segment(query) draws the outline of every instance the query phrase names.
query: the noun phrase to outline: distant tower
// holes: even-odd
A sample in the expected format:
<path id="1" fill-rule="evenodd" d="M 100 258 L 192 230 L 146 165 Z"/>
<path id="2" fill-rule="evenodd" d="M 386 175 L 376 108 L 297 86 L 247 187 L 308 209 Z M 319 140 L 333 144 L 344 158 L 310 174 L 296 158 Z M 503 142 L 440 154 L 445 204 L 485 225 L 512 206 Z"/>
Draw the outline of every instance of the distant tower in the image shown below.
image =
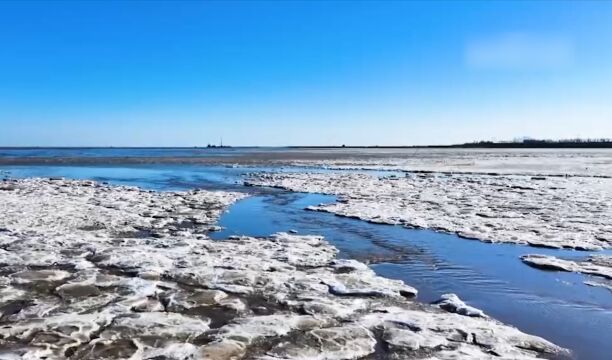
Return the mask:
<path id="1" fill-rule="evenodd" d="M 220 147 L 223 147 L 223 140 L 221 136 L 220 141 Z"/>

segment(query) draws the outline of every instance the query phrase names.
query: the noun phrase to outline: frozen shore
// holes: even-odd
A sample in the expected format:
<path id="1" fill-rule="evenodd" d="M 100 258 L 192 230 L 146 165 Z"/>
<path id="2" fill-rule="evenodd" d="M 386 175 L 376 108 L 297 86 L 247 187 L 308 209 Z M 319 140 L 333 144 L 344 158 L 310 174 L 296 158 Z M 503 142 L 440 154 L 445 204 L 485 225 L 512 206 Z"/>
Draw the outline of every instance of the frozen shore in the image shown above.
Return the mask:
<path id="1" fill-rule="evenodd" d="M 158 193 L 127 187 L 111 187 L 88 181 L 27 179 L 0 182 L 0 324 L 0 358 L 53 359 L 72 358 L 189 359 L 407 359 L 470 359 L 503 358 L 523 359 L 564 356 L 564 352 L 551 343 L 495 321 L 449 293 L 436 305 L 424 305 L 411 300 L 417 291 L 402 282 L 379 277 L 361 262 L 336 259 L 337 250 L 322 238 L 281 233 L 267 238 L 240 237 L 221 241 L 210 240 L 207 235 L 228 205 L 244 196 L 237 193 L 198 191 Z"/>
<path id="2" fill-rule="evenodd" d="M 99 149 L 90 152 L 85 156 L 77 149 L 50 149 L 35 155 L 22 155 L 16 150 L 12 153 L 6 149 L 0 159 L 0 165 L 103 165 L 168 164 L 267 166 L 289 166 L 294 165 L 320 168 L 349 169 L 364 169 L 421 172 L 489 174 L 517 174 L 537 176 L 543 175 L 552 176 L 612 177 L 612 149 L 481 149 L 385 148 L 352 149 L 310 148 L 293 149 L 285 148 L 234 148 L 229 152 L 217 154 L 215 150 L 199 149 L 168 149 L 164 152 L 159 150 Z"/>
<path id="3" fill-rule="evenodd" d="M 591 279 L 583 281 L 586 285 L 605 288 L 612 291 L 612 256 L 600 255 L 594 255 L 583 261 L 576 261 L 561 259 L 551 256 L 530 254 L 522 256 L 521 259 L 524 263 L 532 267 L 552 271 L 560 271 L 581 273 L 586 275 L 590 275 Z"/>
<path id="4" fill-rule="evenodd" d="M 321 159 L 308 158 L 296 159 L 291 164 L 302 166 L 324 167 L 331 169 L 358 169 L 383 170 L 431 173 L 519 175 L 559 177 L 591 177 L 608 178 L 612 177 L 612 149 L 447 149 L 404 149 L 403 151 L 391 149 L 371 149 L 356 151 L 349 156 L 350 152 L 345 153 L 344 156 L 329 154 L 327 158 Z"/>
<path id="5" fill-rule="evenodd" d="M 521 258 L 523 262 L 533 267 L 549 270 L 565 271 L 570 272 L 577 272 L 585 274 L 597 276 L 612 280 L 612 257 L 608 256 L 591 256 L 587 261 L 575 261 L 560 259 L 555 257 L 543 255 L 526 255 Z"/>
<path id="6" fill-rule="evenodd" d="M 310 210 L 323 211 L 377 223 L 393 224 L 453 233 L 465 238 L 476 239 L 486 242 L 500 242 L 526 244 L 537 247 L 568 248 L 583 250 L 598 250 L 612 247 L 612 179 L 588 177 L 548 177 L 463 174 L 407 174 L 401 177 L 393 176 L 381 177 L 370 174 L 348 173 L 276 173 L 272 174 L 254 174 L 246 181 L 247 185 L 277 187 L 293 191 L 331 194 L 340 197 L 336 203 L 311 207 Z"/>

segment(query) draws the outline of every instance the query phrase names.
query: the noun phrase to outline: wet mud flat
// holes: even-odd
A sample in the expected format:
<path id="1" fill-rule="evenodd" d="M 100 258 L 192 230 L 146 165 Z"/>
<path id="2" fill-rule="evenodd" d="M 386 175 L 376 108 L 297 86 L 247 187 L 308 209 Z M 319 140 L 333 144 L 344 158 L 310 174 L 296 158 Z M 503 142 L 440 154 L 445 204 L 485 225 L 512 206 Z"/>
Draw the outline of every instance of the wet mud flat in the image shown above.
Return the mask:
<path id="1" fill-rule="evenodd" d="M 108 186 L 89 181 L 26 179 L 0 182 L 0 299 L 0 358 L 35 358 L 250 359 L 403 359 L 564 358 L 568 353 L 544 339 L 526 334 L 496 321 L 452 295 L 445 296 L 435 305 L 421 304 L 412 300 L 418 291 L 401 281 L 382 278 L 358 261 L 337 259 L 337 250 L 321 237 L 281 233 L 264 238 L 238 237 L 217 241 L 208 237 L 221 213 L 244 194 L 218 191 L 151 192 L 131 187 Z"/>
<path id="2" fill-rule="evenodd" d="M 78 148 L 0 149 L 0 166 L 21 165 L 89 166 L 150 165 L 200 165 L 217 166 L 221 165 L 240 166 L 304 166 L 313 168 L 386 170 L 429 173 L 433 172 L 442 173 L 517 174 L 560 176 L 612 177 L 612 149 L 446 149 L 424 148 L 365 148 L 361 149 L 341 148 L 237 148 L 206 149 L 198 148 L 171 148 L 149 149 L 127 148 Z"/>

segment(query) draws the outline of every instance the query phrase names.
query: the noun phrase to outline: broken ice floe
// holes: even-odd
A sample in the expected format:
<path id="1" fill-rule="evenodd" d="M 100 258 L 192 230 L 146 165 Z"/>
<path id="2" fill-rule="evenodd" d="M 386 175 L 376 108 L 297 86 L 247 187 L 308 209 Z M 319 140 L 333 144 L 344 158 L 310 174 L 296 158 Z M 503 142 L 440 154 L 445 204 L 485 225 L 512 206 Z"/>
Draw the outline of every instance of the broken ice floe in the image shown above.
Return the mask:
<path id="1" fill-rule="evenodd" d="M 382 278 L 358 261 L 336 259 L 337 250 L 320 237 L 280 233 L 267 238 L 236 237 L 225 241 L 211 241 L 206 236 L 206 228 L 212 226 L 225 207 L 244 195 L 234 193 L 198 191 L 169 193 L 154 193 L 133 188 L 104 186 L 91 182 L 61 180 L 30 179 L 3 183 L 0 190 L 0 227 L 7 230 L 0 233 L 0 358 L 51 359 L 70 358 L 89 359 L 234 359 L 246 357 L 256 359 L 357 359 L 372 355 L 392 359 L 428 356 L 439 359 L 456 357 L 478 359 L 493 357 L 534 359 L 542 354 L 563 353 L 562 349 L 544 340 L 487 318 L 458 315 L 476 313 L 458 299 L 448 299 L 455 307 L 423 305 L 410 300 L 417 291 L 400 281 Z"/>

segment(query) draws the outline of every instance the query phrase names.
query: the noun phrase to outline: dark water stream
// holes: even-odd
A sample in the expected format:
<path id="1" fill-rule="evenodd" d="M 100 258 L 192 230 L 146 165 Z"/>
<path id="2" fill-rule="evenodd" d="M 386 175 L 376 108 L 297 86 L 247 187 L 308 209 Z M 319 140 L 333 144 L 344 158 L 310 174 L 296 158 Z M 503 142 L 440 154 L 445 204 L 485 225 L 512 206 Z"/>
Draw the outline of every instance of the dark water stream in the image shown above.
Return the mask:
<path id="1" fill-rule="evenodd" d="M 16 177 L 37 176 L 63 176 L 71 178 L 85 178 L 158 190 L 175 190 L 195 188 L 227 189 L 252 192 L 253 196 L 234 204 L 219 222 L 226 229 L 210 235 L 220 240 L 232 235 L 266 236 L 276 232 L 294 230 L 301 234 L 322 235 L 339 249 L 341 257 L 357 259 L 369 263 L 379 275 L 402 280 L 419 290 L 418 299 L 425 302 L 436 300 L 443 293 L 454 292 L 469 304 L 480 308 L 493 317 L 529 333 L 536 334 L 572 350 L 578 359 L 609 359 L 612 352 L 612 292 L 606 289 L 586 286 L 583 282 L 588 278 L 579 274 L 537 270 L 523 264 L 518 257 L 527 253 L 547 254 L 565 258 L 581 258 L 587 256 L 588 252 L 533 248 L 519 245 L 489 244 L 425 230 L 412 230 L 396 226 L 371 224 L 363 221 L 345 218 L 326 213 L 305 211 L 306 206 L 335 201 L 333 197 L 313 194 L 304 194 L 265 189 L 244 188 L 241 184 L 241 175 L 247 171 L 262 171 L 271 169 L 180 166 L 158 166 L 143 167 L 60 167 L 50 166 L 0 167 L 8 175 Z"/>

